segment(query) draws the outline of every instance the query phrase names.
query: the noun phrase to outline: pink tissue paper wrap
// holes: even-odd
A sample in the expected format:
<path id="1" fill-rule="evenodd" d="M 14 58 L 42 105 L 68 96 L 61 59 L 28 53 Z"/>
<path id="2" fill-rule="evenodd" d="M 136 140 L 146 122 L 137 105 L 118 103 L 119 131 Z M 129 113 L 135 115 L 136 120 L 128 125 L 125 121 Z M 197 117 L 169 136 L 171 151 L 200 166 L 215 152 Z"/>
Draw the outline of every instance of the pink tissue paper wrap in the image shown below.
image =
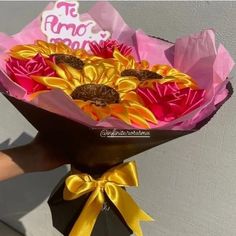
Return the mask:
<path id="1" fill-rule="evenodd" d="M 228 77 L 235 64 L 229 53 L 221 43 L 217 48 L 216 44 L 214 31 L 210 29 L 177 39 L 174 44 L 158 39 L 149 36 L 141 30 L 134 30 L 127 25 L 117 11 L 107 2 L 97 2 L 87 13 L 80 15 L 82 20 L 92 19 L 97 23 L 96 30 L 106 30 L 111 32 L 111 38 L 133 47 L 133 55 L 138 60 L 145 60 L 149 61 L 151 65 L 158 64 L 164 64 L 169 65 L 191 76 L 198 84 L 200 88 L 206 90 L 205 103 L 193 111 L 179 118 L 167 123 L 159 123 L 158 127 L 152 126 L 153 129 L 179 130 L 190 130 L 194 128 L 198 122 L 202 121 L 210 115 L 216 110 L 216 106 L 227 97 L 228 93 L 226 86 L 228 82 Z M 102 121 L 97 122 L 88 117 L 80 108 L 75 105 L 71 99 L 60 90 L 55 89 L 46 93 L 41 94 L 30 102 L 34 105 L 63 116 L 76 121 L 82 124 L 92 127 L 101 127 L 130 129 L 134 128 L 115 118 L 108 118 Z M 10 79 L 6 72 L 5 60 L 7 56 L 6 52 L 13 46 L 21 44 L 32 44 L 37 40 L 47 40 L 41 30 L 41 16 L 39 16 L 18 33 L 12 36 L 0 33 L 0 81 L 9 94 L 19 99 L 24 100 L 26 96 L 26 91 L 21 87 Z M 53 7 L 50 3 L 47 9 Z"/>

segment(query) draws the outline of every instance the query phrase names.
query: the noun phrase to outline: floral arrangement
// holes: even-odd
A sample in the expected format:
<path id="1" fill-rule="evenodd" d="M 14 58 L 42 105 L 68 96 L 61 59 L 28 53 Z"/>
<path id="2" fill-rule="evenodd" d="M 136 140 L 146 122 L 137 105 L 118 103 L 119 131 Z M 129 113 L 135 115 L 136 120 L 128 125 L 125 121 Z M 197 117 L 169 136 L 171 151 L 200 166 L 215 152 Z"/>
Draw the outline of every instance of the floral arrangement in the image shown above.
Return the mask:
<path id="1" fill-rule="evenodd" d="M 95 43 L 90 43 L 91 52 L 83 50 L 72 50 L 62 42 L 53 44 L 42 41 L 37 41 L 31 45 L 18 45 L 12 48 L 9 53 L 10 55 L 6 62 L 6 70 L 10 79 L 26 90 L 27 94 L 24 99 L 31 101 L 41 94 L 49 91 L 53 89 L 60 89 L 82 110 L 91 118 L 96 121 L 100 121 L 110 117 L 116 118 L 131 126 L 141 128 L 159 127 L 184 115 L 196 109 L 203 104 L 206 94 L 206 90 L 200 88 L 196 81 L 189 76 L 170 66 L 158 64 L 151 66 L 147 60 L 137 61 L 132 55 L 132 49 L 129 45 L 122 44 L 114 40 L 107 40 L 99 44 Z"/>
<path id="2" fill-rule="evenodd" d="M 172 130 L 190 130 L 216 110 L 216 105 L 225 99 L 228 93 L 226 88 L 228 76 L 233 67 L 234 63 L 224 46 L 220 44 L 218 50 L 215 41 L 215 35 L 213 30 L 205 30 L 201 32 L 180 38 L 174 44 L 155 38 L 147 36 L 143 31 L 131 29 L 123 20 L 117 11 L 106 2 L 99 2 L 88 12 L 78 17 L 85 20 L 95 19 L 97 30 L 107 30 L 101 32 L 102 37 L 107 36 L 109 31 L 111 35 L 109 40 L 87 41 L 84 49 L 67 46 L 68 42 L 67 38 L 53 43 L 48 42 L 41 28 L 41 15 L 28 25 L 19 33 L 11 37 L 1 33 L 0 50 L 2 47 L 2 54 L 0 58 L 0 65 L 3 75 L 1 79 L 2 84 L 10 95 L 29 102 L 37 106 L 74 120 L 93 127 L 126 128 L 126 129 L 141 128 L 147 129 L 152 128 Z M 57 7 L 65 6 L 65 12 L 75 10 L 73 5 L 59 1 Z M 108 15 L 99 13 L 98 7 L 118 20 L 113 24 L 110 23 Z M 75 20 L 73 15 L 64 15 L 69 19 Z M 70 25 L 61 24 L 60 29 L 64 26 L 67 30 Z M 117 30 L 121 28 L 125 30 L 125 34 Z M 75 28 L 80 29 L 83 23 Z M 57 11 L 54 17 L 59 17 Z M 69 101 L 75 105 L 68 105 Z M 59 102 L 50 102 L 54 99 Z M 68 106 L 72 109 L 62 108 Z"/>
<path id="3" fill-rule="evenodd" d="M 28 25 L 19 33 L 10 37 L 3 33 L 0 34 L 0 81 L 10 101 L 40 130 L 38 123 L 42 123 L 47 135 L 52 134 L 54 139 L 65 146 L 69 143 L 68 152 L 74 157 L 70 159 L 71 164 L 89 170 L 90 174 L 73 171 L 70 176 L 63 180 L 64 191 L 61 187 L 56 189 L 49 200 L 49 204 L 53 213 L 53 218 L 57 218 L 59 210 L 66 217 L 55 220 L 55 227 L 65 235 L 76 236 L 87 236 L 91 234 L 104 202 L 112 202 L 112 206 L 119 210 L 129 236 L 130 230 L 139 236 L 143 235 L 138 221 L 148 221 L 152 218 L 140 209 L 123 188 L 138 185 L 135 162 L 120 164 L 126 159 L 140 152 L 195 130 L 198 123 L 208 118 L 216 111 L 218 106 L 228 98 L 229 92 L 227 88 L 229 81 L 228 77 L 234 65 L 233 60 L 222 44 L 216 47 L 214 30 L 207 30 L 177 39 L 174 44 L 148 35 L 142 31 L 131 29 L 124 21 L 116 10 L 108 2 L 98 2 L 91 10 L 77 18 L 76 9 L 77 3 L 60 0 L 55 5 L 55 18 L 59 24 L 55 25 L 47 19 L 47 12 L 42 14 L 44 24 L 41 28 L 41 15 Z M 146 130 L 150 132 L 149 140 L 137 138 L 104 140 L 101 135 L 96 137 L 96 131 L 101 129 Z M 73 204 L 63 209 L 64 201 L 72 202 L 77 201 L 79 206 L 82 197 L 90 192 L 83 211 L 78 213 Z M 73 26 L 73 30 L 67 38 L 56 40 L 63 27 L 68 30 Z M 65 8 L 64 16 L 67 20 L 60 23 L 59 18 L 63 15 L 60 11 Z M 97 33 L 92 35 L 91 26 L 96 28 Z M 76 139 L 79 131 L 82 139 Z M 100 177 L 97 179 L 93 178 L 98 172 Z M 79 156 L 73 155 L 80 149 Z M 76 220 L 72 213 L 80 217 Z M 70 19 L 70 28 L 66 23 Z M 43 124 L 46 119 L 51 122 Z M 98 38 L 105 40 L 89 40 Z M 116 19 L 113 23 L 110 19 Z M 52 32 L 55 26 L 57 30 Z M 47 32 L 50 37 L 46 37 Z"/>

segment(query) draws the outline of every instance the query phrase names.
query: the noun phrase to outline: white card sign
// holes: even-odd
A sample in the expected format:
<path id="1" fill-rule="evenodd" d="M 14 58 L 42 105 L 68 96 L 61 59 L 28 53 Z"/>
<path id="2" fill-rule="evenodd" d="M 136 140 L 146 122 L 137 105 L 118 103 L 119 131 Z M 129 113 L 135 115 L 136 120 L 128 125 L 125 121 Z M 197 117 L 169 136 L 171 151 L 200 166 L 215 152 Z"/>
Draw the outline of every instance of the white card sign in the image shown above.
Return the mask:
<path id="1" fill-rule="evenodd" d="M 59 42 L 63 42 L 67 45 L 76 50 L 80 48 L 84 49 L 89 50 L 89 43 L 94 41 L 98 43 L 105 40 L 109 39 L 110 35 L 109 31 L 101 31 L 94 33 L 93 29 L 96 24 L 97 23 L 91 20 L 85 21 L 81 21 L 78 12 L 79 8 L 79 4 L 76 0 L 68 1 L 59 0 L 55 4 L 53 9 L 42 12 L 42 21 L 41 28 L 42 32 L 46 35 L 48 42 L 53 43 Z"/>

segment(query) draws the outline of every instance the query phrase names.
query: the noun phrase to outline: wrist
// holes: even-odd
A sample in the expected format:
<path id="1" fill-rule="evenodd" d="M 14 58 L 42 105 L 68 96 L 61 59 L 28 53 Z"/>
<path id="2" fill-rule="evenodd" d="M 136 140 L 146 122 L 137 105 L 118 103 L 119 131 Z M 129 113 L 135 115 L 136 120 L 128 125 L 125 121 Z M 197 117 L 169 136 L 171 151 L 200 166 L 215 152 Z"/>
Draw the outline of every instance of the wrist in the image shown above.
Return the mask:
<path id="1" fill-rule="evenodd" d="M 19 163 L 17 162 L 15 154 L 15 149 L 9 149 L 0 152 L 0 181 L 14 177 L 22 174 L 25 173 L 25 169 L 21 163 L 23 161 L 21 157 L 21 159 Z"/>
<path id="2" fill-rule="evenodd" d="M 35 143 L 31 143 L 26 145 L 9 149 L 1 151 L 0 154 L 0 180 L 1 180 L 14 177 L 21 174 L 33 172 L 38 171 L 40 163 L 40 155 L 44 155 L 43 150 L 40 146 L 33 144 Z"/>

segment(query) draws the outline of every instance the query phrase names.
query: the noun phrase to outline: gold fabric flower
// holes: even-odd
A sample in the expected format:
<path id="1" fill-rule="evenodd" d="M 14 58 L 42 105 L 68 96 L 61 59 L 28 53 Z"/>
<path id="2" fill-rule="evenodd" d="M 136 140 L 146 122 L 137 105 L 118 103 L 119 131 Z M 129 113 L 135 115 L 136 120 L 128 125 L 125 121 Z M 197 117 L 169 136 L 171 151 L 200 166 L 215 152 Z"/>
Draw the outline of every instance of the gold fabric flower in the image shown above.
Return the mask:
<path id="1" fill-rule="evenodd" d="M 90 56 L 89 55 L 86 51 L 82 49 L 76 50 L 71 49 L 70 47 L 66 45 L 62 42 L 54 43 L 49 43 L 45 41 L 39 40 L 37 40 L 34 44 L 22 45 L 18 45 L 14 47 L 10 50 L 10 55 L 15 58 L 20 59 L 28 59 L 32 58 L 38 54 L 40 54 L 44 57 L 49 57 L 52 55 L 58 54 L 62 54 L 71 55 L 80 58 L 81 60 L 86 59 Z"/>
<path id="2" fill-rule="evenodd" d="M 157 125 L 157 121 L 156 119 L 150 110 L 144 107 L 141 102 L 135 91 L 140 81 L 134 77 L 117 77 L 117 71 L 115 67 L 107 67 L 102 63 L 94 65 L 90 64 L 85 65 L 82 70 L 78 70 L 66 64 L 57 65 L 48 60 L 48 64 L 57 72 L 58 77 L 32 76 L 32 79 L 50 88 L 58 88 L 62 90 L 73 99 L 76 104 L 88 115 L 94 120 L 99 121 L 109 117 L 115 117 L 130 125 L 136 125 L 142 128 L 150 128 L 149 122 Z M 31 97 L 34 97 L 33 93 Z"/>
<path id="3" fill-rule="evenodd" d="M 184 88 L 189 87 L 193 89 L 198 88 L 196 82 L 188 75 L 179 71 L 178 70 L 167 65 L 158 65 L 150 66 L 148 61 L 144 60 L 140 62 L 136 62 L 135 58 L 131 55 L 127 56 L 122 55 L 116 48 L 113 54 L 113 58 L 106 59 L 102 59 L 98 58 L 97 61 L 101 61 L 106 67 L 115 67 L 118 73 L 118 76 L 123 77 L 135 77 L 140 80 L 139 87 L 153 87 L 153 82 L 157 82 L 161 84 L 169 82 L 175 82 L 180 88 Z"/>

